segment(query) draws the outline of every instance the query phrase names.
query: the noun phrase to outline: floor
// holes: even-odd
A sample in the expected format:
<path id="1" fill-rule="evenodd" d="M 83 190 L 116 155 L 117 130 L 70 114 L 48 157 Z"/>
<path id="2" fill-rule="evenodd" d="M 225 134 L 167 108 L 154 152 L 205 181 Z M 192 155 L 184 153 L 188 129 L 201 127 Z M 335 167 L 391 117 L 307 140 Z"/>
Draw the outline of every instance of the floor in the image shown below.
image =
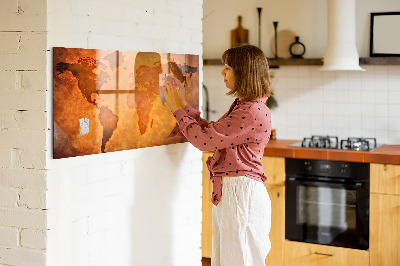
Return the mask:
<path id="1" fill-rule="evenodd" d="M 211 266 L 211 259 L 209 258 L 204 258 L 203 256 L 202 261 L 202 266 Z"/>

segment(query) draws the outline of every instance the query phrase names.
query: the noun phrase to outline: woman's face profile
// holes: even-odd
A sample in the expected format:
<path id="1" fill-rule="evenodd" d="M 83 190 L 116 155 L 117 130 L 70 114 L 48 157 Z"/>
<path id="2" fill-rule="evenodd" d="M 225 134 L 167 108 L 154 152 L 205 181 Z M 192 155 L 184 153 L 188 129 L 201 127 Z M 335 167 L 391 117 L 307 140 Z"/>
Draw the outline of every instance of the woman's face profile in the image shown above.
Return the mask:
<path id="1" fill-rule="evenodd" d="M 235 84 L 235 75 L 233 70 L 229 65 L 225 64 L 224 68 L 222 69 L 221 74 L 223 76 L 225 85 L 228 89 L 233 89 Z"/>

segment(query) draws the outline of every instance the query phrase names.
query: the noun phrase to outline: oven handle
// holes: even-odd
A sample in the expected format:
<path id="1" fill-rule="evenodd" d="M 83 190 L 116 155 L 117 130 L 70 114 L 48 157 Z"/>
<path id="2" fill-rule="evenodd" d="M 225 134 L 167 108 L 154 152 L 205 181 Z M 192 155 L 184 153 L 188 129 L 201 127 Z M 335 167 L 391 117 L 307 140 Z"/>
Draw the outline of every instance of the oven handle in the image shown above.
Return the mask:
<path id="1" fill-rule="evenodd" d="M 313 181 L 305 180 L 302 178 L 292 177 L 288 177 L 287 180 L 288 181 L 300 183 L 306 185 L 329 185 L 329 184 L 338 185 L 350 188 L 356 189 L 360 189 L 363 187 L 363 183 L 362 182 L 358 182 L 354 183 L 355 182 L 349 183 L 345 182 L 323 181 L 319 180 Z"/>

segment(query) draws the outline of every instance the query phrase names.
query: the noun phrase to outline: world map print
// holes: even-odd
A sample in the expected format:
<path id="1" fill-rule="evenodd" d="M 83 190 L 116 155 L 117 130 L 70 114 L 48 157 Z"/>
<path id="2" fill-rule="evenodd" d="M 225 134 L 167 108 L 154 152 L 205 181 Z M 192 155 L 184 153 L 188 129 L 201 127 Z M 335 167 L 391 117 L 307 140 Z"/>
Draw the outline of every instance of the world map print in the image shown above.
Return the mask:
<path id="1" fill-rule="evenodd" d="M 166 104 L 160 97 L 160 90 L 159 86 L 160 78 L 167 74 L 172 74 L 184 84 L 186 101 L 197 110 L 199 105 L 199 55 L 145 52 L 54 47 L 53 52 L 53 158 L 57 159 L 62 158 L 164 145 L 185 142 L 184 136 L 169 136 L 176 125 L 176 120 Z"/>

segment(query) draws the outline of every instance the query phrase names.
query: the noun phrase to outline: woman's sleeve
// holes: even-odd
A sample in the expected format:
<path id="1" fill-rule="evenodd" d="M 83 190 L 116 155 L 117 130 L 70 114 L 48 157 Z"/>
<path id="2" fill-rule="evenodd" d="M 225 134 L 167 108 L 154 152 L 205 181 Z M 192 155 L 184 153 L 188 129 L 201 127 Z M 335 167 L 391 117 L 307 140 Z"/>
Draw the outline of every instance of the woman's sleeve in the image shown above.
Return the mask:
<path id="1" fill-rule="evenodd" d="M 209 122 L 206 120 L 200 117 L 200 111 L 187 104 L 187 105 L 184 109 L 184 110 L 189 117 L 191 117 L 198 122 L 200 126 L 205 127 L 209 125 Z M 179 124 L 177 124 L 171 132 L 170 136 L 168 137 L 183 136 L 183 135 L 180 131 Z"/>
<path id="2" fill-rule="evenodd" d="M 209 151 L 217 149 L 221 149 L 231 147 L 253 141 L 257 141 L 253 138 L 255 131 L 256 121 L 253 114 L 248 110 L 239 109 L 232 111 L 229 115 L 222 118 L 217 122 L 210 123 L 206 126 L 203 126 L 195 119 L 187 115 L 186 110 L 178 109 L 180 110 L 175 111 L 174 115 L 179 125 L 180 130 L 187 140 L 191 142 L 194 146 L 202 151 Z"/>

